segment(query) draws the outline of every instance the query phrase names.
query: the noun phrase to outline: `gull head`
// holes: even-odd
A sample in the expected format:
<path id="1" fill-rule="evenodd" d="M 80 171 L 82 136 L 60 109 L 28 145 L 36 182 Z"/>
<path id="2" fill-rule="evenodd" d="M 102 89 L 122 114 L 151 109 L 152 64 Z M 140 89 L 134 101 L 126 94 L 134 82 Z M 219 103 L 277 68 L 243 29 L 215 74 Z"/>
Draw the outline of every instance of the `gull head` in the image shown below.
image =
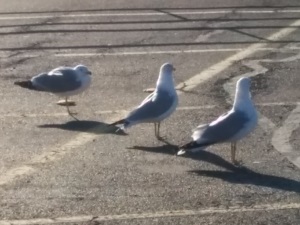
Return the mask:
<path id="1" fill-rule="evenodd" d="M 173 73 L 171 72 L 175 71 L 175 69 L 171 63 L 166 63 L 161 66 L 159 76 L 157 82 L 157 87 L 161 89 L 173 90 L 174 88 Z"/>
<path id="2" fill-rule="evenodd" d="M 242 90 L 247 91 L 249 91 L 251 83 L 251 82 L 250 78 L 246 77 L 244 77 L 240 78 L 237 82 L 237 85 L 236 86 L 237 90 L 242 91 Z"/>
<path id="3" fill-rule="evenodd" d="M 77 65 L 74 69 L 84 75 L 92 75 L 91 71 L 89 71 L 87 67 L 83 65 Z"/>
<path id="4" fill-rule="evenodd" d="M 171 63 L 166 63 L 162 65 L 160 69 L 160 73 L 163 74 L 172 74 L 173 71 L 175 71 L 175 69 Z"/>

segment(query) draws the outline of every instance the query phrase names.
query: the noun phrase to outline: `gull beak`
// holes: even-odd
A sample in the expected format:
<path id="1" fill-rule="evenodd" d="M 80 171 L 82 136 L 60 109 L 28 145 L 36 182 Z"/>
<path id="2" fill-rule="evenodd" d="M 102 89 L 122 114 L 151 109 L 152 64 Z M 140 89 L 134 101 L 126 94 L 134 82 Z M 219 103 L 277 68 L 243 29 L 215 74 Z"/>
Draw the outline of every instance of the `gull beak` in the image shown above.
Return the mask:
<path id="1" fill-rule="evenodd" d="M 92 75 L 92 72 L 91 71 L 87 71 L 88 76 L 89 75 Z"/>
<path id="2" fill-rule="evenodd" d="M 176 69 L 177 68 L 173 67 L 173 71 L 176 71 Z"/>

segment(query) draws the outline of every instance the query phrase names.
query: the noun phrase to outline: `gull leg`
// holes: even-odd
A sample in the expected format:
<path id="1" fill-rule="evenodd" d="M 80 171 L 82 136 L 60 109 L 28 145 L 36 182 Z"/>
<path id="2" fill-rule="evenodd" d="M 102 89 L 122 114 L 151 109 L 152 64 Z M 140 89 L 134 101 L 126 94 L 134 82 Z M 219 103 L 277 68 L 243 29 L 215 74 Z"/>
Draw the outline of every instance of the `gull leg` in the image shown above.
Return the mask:
<path id="1" fill-rule="evenodd" d="M 157 122 L 159 123 L 155 123 L 157 124 L 157 128 L 156 135 L 155 135 L 158 140 L 163 141 L 164 141 L 164 137 L 161 137 L 160 134 L 160 122 Z"/>
<path id="2" fill-rule="evenodd" d="M 163 137 L 160 136 L 160 122 L 156 123 L 154 123 L 155 135 L 155 136 L 158 140 L 163 142 L 168 144 L 170 144 L 166 142 Z"/>
<path id="3" fill-rule="evenodd" d="M 68 114 L 73 118 L 76 120 L 78 120 L 74 115 L 78 114 L 77 113 L 71 112 L 69 108 L 69 104 L 67 104 L 68 102 L 68 97 L 66 97 L 65 100 Z"/>
<path id="4" fill-rule="evenodd" d="M 159 132 L 160 123 L 154 123 L 155 129 L 155 137 L 158 139 L 160 139 Z"/>
<path id="5" fill-rule="evenodd" d="M 70 108 L 69 110 L 69 105 L 67 104 L 68 100 L 68 97 L 66 97 L 65 100 L 66 105 L 68 114 L 71 115 Z"/>
<path id="6" fill-rule="evenodd" d="M 238 163 L 235 158 L 236 154 L 236 142 L 231 142 L 231 160 L 234 165 L 237 165 Z"/>
<path id="7" fill-rule="evenodd" d="M 236 160 L 236 146 L 237 142 L 231 142 L 231 160 L 234 165 L 241 167 L 243 163 L 242 161 L 238 160 Z"/>
<path id="8" fill-rule="evenodd" d="M 159 133 L 160 129 L 160 123 L 154 123 L 155 125 L 155 137 L 160 140 L 161 138 Z"/>
<path id="9" fill-rule="evenodd" d="M 159 135 L 160 131 L 159 133 L 160 129 L 160 123 L 161 122 L 157 123 L 157 137 L 160 138 L 160 133 Z"/>

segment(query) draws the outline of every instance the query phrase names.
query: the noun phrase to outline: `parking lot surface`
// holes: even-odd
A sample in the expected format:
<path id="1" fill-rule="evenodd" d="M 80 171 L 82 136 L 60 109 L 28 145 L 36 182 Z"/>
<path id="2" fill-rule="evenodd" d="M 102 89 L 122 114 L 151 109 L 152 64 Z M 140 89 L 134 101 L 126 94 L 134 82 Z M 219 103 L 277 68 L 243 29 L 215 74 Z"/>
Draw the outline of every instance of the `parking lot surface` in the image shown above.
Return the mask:
<path id="1" fill-rule="evenodd" d="M 290 0 L 279 3 L 275 1 L 187 1 L 67 1 L 23 0 L 0 0 L 0 91 L 1 153 L 0 168 L 0 225 L 15 224 L 169 224 L 299 224 L 300 220 L 300 94 L 299 90 L 300 34 L 300 3 Z M 259 113 L 259 124 L 252 134 L 238 143 L 237 157 L 243 164 L 239 168 L 230 163 L 230 144 L 213 145 L 202 152 L 176 156 L 176 146 L 191 140 L 192 129 L 200 124 L 212 121 L 231 107 L 235 90 L 236 81 L 243 76 L 250 76 L 252 97 Z M 122 135 L 106 125 L 120 119 L 149 95 L 142 90 L 155 87 L 160 67 L 164 62 L 171 62 L 176 69 L 174 78 L 179 90 L 179 105 L 177 111 L 161 125 L 161 130 L 168 143 L 157 141 L 152 124 L 143 124 L 132 127 Z M 58 97 L 50 94 L 26 90 L 14 85 L 15 81 L 25 79 L 60 66 L 73 66 L 84 63 L 93 73 L 91 87 L 81 95 L 71 97 L 77 104 L 71 109 L 77 113 L 78 121 L 68 116 L 64 107 L 57 105 Z"/>

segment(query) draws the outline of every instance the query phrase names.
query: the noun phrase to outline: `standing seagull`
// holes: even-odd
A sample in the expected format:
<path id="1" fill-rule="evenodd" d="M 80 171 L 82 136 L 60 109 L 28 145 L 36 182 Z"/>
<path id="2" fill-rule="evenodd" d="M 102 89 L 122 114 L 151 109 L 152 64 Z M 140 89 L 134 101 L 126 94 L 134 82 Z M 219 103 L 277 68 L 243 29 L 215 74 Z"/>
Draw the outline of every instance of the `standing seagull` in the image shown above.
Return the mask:
<path id="1" fill-rule="evenodd" d="M 181 150 L 176 155 L 181 155 L 188 151 L 196 150 L 198 148 L 202 148 L 211 145 L 223 142 L 231 142 L 231 159 L 234 164 L 238 164 L 235 158 L 236 148 L 236 143 L 250 133 L 254 129 L 257 124 L 258 117 L 257 112 L 251 100 L 250 87 L 250 79 L 245 77 L 238 80 L 236 87 L 236 91 L 234 103 L 232 109 L 228 112 L 222 115 L 218 118 L 212 122 L 208 124 L 200 125 L 194 130 L 192 137 L 193 141 L 186 144 L 180 147 Z"/>
<path id="2" fill-rule="evenodd" d="M 129 113 L 127 117 L 109 125 L 117 125 L 123 130 L 137 124 L 142 123 L 154 123 L 155 135 L 160 141 L 162 139 L 159 134 L 160 128 L 160 123 L 174 112 L 178 104 L 178 97 L 174 85 L 173 76 L 173 72 L 175 69 L 171 63 L 166 63 L 161 66 L 159 75 L 154 92 L 144 99 L 144 101 L 135 109 Z"/>
<path id="3" fill-rule="evenodd" d="M 91 80 L 91 73 L 86 66 L 82 65 L 78 65 L 73 68 L 69 67 L 59 67 L 47 73 L 42 73 L 36 76 L 29 80 L 25 81 L 16 81 L 14 84 L 28 89 L 38 91 L 49 92 L 65 98 L 65 104 L 67 108 L 68 114 L 73 117 L 74 113 L 70 112 L 69 107 L 70 102 L 68 102 L 68 98 L 73 95 L 79 94 L 85 90 L 90 86 Z M 62 104 L 60 101 L 58 104 Z"/>

